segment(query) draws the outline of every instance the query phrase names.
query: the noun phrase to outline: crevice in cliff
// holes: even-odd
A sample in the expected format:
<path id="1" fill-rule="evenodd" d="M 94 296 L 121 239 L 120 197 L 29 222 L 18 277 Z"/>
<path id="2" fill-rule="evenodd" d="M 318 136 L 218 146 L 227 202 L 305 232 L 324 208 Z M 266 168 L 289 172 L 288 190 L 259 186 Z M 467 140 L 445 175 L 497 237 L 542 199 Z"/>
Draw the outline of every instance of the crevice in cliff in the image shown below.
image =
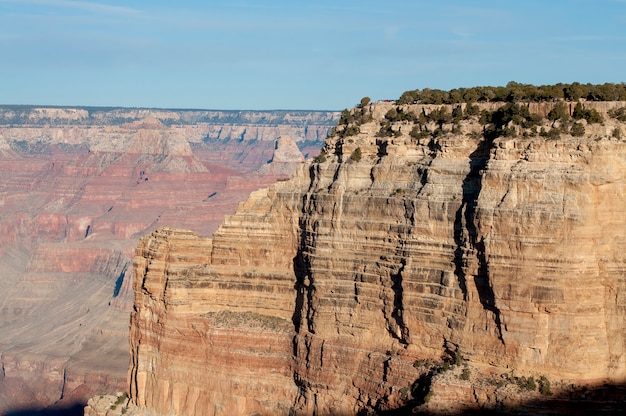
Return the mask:
<path id="1" fill-rule="evenodd" d="M 313 313 L 311 309 L 314 287 L 310 275 L 310 271 L 311 265 L 305 253 L 309 237 L 314 239 L 314 236 L 309 234 L 305 220 L 306 216 L 304 213 L 308 208 L 311 203 L 312 194 L 306 194 L 303 198 L 303 212 L 299 222 L 299 245 L 296 255 L 293 260 L 293 264 L 295 279 L 294 289 L 296 290 L 296 295 L 294 311 L 292 317 L 295 333 L 299 335 L 304 318 L 307 322 L 307 329 L 314 334 L 314 329 L 311 321 Z M 294 349 L 294 356 L 296 352 Z"/>
<path id="2" fill-rule="evenodd" d="M 406 259 L 402 257 L 400 267 L 398 271 L 394 273 L 390 273 L 391 284 L 392 282 L 391 288 L 393 292 L 393 308 L 390 315 L 393 322 L 387 322 L 388 330 L 390 334 L 404 344 L 408 344 L 408 328 L 404 321 L 403 316 L 404 309 L 403 302 L 403 272 L 406 265 Z"/>
<path id="3" fill-rule="evenodd" d="M 454 254 L 455 273 L 465 301 L 468 301 L 467 271 L 474 258 L 477 263 L 477 270 L 473 280 L 482 308 L 492 313 L 499 339 L 504 345 L 500 312 L 496 305 L 495 297 L 490 279 L 488 264 L 486 258 L 484 238 L 478 239 L 478 228 L 476 222 L 476 211 L 477 201 L 482 189 L 482 174 L 488 162 L 491 148 L 493 144 L 493 138 L 486 136 L 470 155 L 470 169 L 462 184 L 462 203 L 455 215 L 454 232 L 454 238 L 456 246 Z"/>
<path id="4" fill-rule="evenodd" d="M 315 333 L 313 325 L 313 316 L 315 312 L 311 306 L 313 303 L 313 292 L 316 291 L 309 274 L 307 264 L 300 249 L 294 261 L 294 268 L 296 280 L 295 286 L 296 292 L 296 298 L 294 312 L 292 316 L 292 320 L 296 334 L 300 333 L 302 324 L 306 321 L 308 332 Z"/>

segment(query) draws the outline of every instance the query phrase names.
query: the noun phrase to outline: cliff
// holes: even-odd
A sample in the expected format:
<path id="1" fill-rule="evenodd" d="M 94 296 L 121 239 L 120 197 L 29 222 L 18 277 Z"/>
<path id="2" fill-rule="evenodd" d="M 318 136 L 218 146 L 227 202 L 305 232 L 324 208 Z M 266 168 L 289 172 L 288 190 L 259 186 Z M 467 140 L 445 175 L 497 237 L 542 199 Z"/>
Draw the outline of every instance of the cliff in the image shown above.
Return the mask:
<path id="1" fill-rule="evenodd" d="M 403 409 L 408 411 L 429 400 L 425 410 L 447 413 L 468 409 L 510 409 L 533 399 L 513 386 L 526 386 L 526 376 L 541 381 L 541 391 L 547 396 L 551 383 L 556 404 L 569 386 L 622 382 L 626 376 L 625 333 L 626 256 L 626 143 L 620 134 L 626 126 L 606 113 L 626 103 L 585 103 L 604 117 L 603 123 L 580 122 L 586 132 L 581 135 L 563 120 L 535 120 L 532 126 L 519 119 L 490 118 L 486 125 L 478 113 L 457 119 L 437 117 L 435 111 L 452 113 L 456 107 L 378 103 L 347 112 L 317 159 L 300 166 L 293 179 L 253 193 L 233 216 L 228 216 L 209 240 L 186 230 L 160 229 L 140 240 L 133 263 L 135 304 L 131 317 L 130 395 L 134 404 L 156 415 L 293 414 L 370 414 Z M 556 103 L 533 104 L 533 113 L 547 115 Z M 453 383 L 441 375 L 446 368 L 458 364 Z M 481 107 L 497 116 L 509 113 L 490 103 Z"/>
<path id="2" fill-rule="evenodd" d="M 232 214 L 250 192 L 285 177 L 286 171 L 255 172 L 274 155 L 276 139 L 283 134 L 292 134 L 292 145 L 305 148 L 329 131 L 328 121 L 337 118 L 333 112 L 223 112 L 123 109 L 19 108 L 0 107 L 0 312 L 0 415 L 18 409 L 33 412 L 52 405 L 68 406 L 78 403 L 82 405 L 94 394 L 109 393 L 125 389 L 129 361 L 128 340 L 128 323 L 133 301 L 132 282 L 132 259 L 139 237 L 161 226 L 192 228 L 202 235 L 211 236 L 226 213 Z M 223 129 L 221 137 L 208 137 L 212 129 Z M 239 133 L 231 138 L 226 130 Z"/>

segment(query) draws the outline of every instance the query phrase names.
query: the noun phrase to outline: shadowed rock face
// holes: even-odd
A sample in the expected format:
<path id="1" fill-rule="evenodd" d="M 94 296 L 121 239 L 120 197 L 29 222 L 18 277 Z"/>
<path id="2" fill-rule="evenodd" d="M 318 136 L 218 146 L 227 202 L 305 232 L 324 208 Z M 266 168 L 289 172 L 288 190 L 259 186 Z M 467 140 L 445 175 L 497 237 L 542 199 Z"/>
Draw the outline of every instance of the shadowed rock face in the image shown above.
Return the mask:
<path id="1" fill-rule="evenodd" d="M 554 141 L 539 136 L 483 138 L 477 116 L 455 126 L 443 124 L 443 135 L 419 139 L 410 136 L 411 122 L 394 122 L 392 138 L 378 134 L 392 103 L 379 103 L 360 110 L 372 116 L 355 135 L 329 137 L 321 157 L 300 167 L 292 180 L 256 192 L 221 224 L 211 240 L 189 232 L 164 227 L 141 239 L 133 262 L 135 302 L 131 320 L 130 391 L 133 403 L 156 414 L 350 414 L 412 409 L 423 378 L 438 390 L 426 411 L 455 412 L 480 408 L 524 410 L 535 398 L 512 388 L 516 376 L 545 376 L 557 393 L 552 403 L 557 409 L 569 386 L 622 382 L 626 376 L 624 297 L 626 293 L 626 142 L 610 133 L 625 124 L 607 118 L 604 124 L 587 125 L 585 137 L 562 136 Z M 452 381 L 417 363 L 441 359 L 442 355 L 465 357 L 476 385 L 461 379 L 460 368 Z M 429 106 L 410 105 L 404 111 L 432 111 Z M 550 103 L 538 111 L 547 114 Z"/>
<path id="2" fill-rule="evenodd" d="M 0 108 L 0 191 L 0 349 L 2 368 L 0 375 L 0 413 L 13 409 L 51 405 L 70 406 L 95 394 L 127 390 L 128 352 L 128 317 L 133 301 L 131 259 L 139 237 L 163 225 L 193 229 L 202 235 L 211 236 L 226 213 L 232 213 L 251 191 L 274 182 L 283 172 L 254 173 L 272 157 L 276 138 L 289 133 L 295 142 L 310 146 L 318 135 L 327 135 L 335 113 L 297 112 L 289 122 L 286 112 L 273 113 L 134 110 L 37 109 L 21 107 L 17 109 Z"/>

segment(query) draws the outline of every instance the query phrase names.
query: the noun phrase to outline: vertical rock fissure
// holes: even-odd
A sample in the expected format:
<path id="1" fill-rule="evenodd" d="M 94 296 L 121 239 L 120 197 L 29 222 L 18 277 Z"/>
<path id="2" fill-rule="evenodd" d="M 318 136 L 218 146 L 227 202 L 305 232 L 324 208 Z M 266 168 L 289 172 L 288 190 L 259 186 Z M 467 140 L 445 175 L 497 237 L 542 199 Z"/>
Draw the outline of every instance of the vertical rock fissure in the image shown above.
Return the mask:
<path id="1" fill-rule="evenodd" d="M 454 238 L 456 246 L 454 254 L 455 274 L 464 296 L 464 300 L 468 302 L 467 272 L 471 257 L 477 261 L 477 271 L 473 280 L 481 304 L 484 309 L 492 313 L 499 340 L 504 344 L 502 333 L 501 314 L 496 304 L 488 267 L 486 256 L 484 238 L 478 239 L 478 228 L 476 222 L 476 211 L 477 201 L 482 189 L 482 174 L 487 164 L 493 142 L 493 138 L 485 137 L 470 155 L 470 170 L 464 179 L 462 185 L 462 203 L 455 215 L 454 232 Z"/>
<path id="2" fill-rule="evenodd" d="M 300 333 L 302 323 L 306 318 L 308 329 L 311 329 L 310 320 L 312 312 L 310 311 L 313 289 L 310 277 L 310 264 L 305 253 L 309 234 L 307 230 L 307 225 L 304 219 L 306 217 L 304 214 L 311 203 L 311 194 L 305 194 L 303 204 L 303 213 L 299 221 L 299 243 L 296 255 L 293 261 L 295 278 L 296 300 L 292 320 L 296 334 Z"/>
<path id="3" fill-rule="evenodd" d="M 403 279 L 402 274 L 406 264 L 406 259 L 402 258 L 399 270 L 395 273 L 391 273 L 390 277 L 392 284 L 391 288 L 392 288 L 394 296 L 393 303 L 393 309 L 390 317 L 394 320 L 397 330 L 393 331 L 393 326 L 388 323 L 392 336 L 398 339 L 402 344 L 408 344 L 407 337 L 408 339 L 408 328 L 405 324 L 403 317 L 403 285 L 402 283 Z"/>

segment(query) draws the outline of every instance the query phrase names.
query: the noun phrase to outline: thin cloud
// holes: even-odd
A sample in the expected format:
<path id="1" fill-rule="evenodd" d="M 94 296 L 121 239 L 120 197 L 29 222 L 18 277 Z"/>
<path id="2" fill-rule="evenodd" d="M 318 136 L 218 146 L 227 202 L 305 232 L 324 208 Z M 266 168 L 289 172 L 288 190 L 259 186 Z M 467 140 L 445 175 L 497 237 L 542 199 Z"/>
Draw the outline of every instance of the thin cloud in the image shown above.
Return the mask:
<path id="1" fill-rule="evenodd" d="M 0 3 L 18 3 L 21 5 L 27 4 L 52 7 L 55 8 L 65 8 L 76 9 L 99 14 L 122 15 L 126 16 L 133 15 L 139 15 L 141 12 L 137 9 L 121 6 L 117 6 L 95 2 L 68 0 L 0 0 Z"/>

